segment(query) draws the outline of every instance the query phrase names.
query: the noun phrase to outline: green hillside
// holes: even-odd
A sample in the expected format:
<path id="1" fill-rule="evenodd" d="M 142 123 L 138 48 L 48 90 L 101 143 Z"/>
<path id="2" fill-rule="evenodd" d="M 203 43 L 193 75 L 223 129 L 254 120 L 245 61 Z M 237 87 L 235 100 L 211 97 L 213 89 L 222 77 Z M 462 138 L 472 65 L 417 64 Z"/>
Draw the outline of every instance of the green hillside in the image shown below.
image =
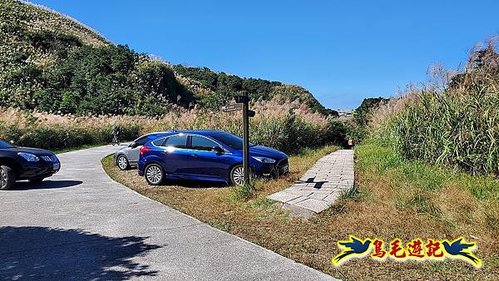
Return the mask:
<path id="1" fill-rule="evenodd" d="M 327 109 L 315 99 L 311 93 L 302 87 L 294 85 L 287 85 L 280 82 L 251 78 L 243 78 L 221 72 L 215 72 L 206 67 L 202 68 L 179 65 L 174 65 L 173 68 L 178 75 L 189 78 L 197 82 L 198 85 L 204 89 L 204 93 L 197 93 L 199 98 L 200 105 L 209 108 L 217 107 L 218 105 L 226 103 L 227 99 L 241 91 L 247 91 L 253 100 L 262 101 L 274 99 L 285 101 L 297 101 L 308 106 L 313 111 L 329 115 L 336 113 Z"/>
<path id="2" fill-rule="evenodd" d="M 334 113 L 324 108 L 307 90 L 297 86 L 259 79 L 243 78 L 221 72 L 215 72 L 207 68 L 196 68 L 170 64 L 153 59 L 147 55 L 137 53 L 126 46 L 114 45 L 92 30 L 68 17 L 41 7 L 13 0 L 0 0 L 0 106 L 15 107 L 23 109 L 35 109 L 48 112 L 77 114 L 81 115 L 96 114 L 133 114 L 154 116 L 168 112 L 173 105 L 189 108 L 197 104 L 202 108 L 213 110 L 218 109 L 240 91 L 247 91 L 253 100 L 264 100 L 297 101 L 308 106 L 313 111 L 328 114 Z"/>

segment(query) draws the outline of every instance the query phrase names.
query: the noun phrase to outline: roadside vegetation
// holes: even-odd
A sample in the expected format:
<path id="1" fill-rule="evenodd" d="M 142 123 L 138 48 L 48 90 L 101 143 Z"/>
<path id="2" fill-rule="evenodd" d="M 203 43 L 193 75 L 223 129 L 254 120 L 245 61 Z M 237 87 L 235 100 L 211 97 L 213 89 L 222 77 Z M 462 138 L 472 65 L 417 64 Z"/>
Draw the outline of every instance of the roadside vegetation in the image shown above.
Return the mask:
<path id="1" fill-rule="evenodd" d="M 208 112 L 203 110 L 193 109 L 189 110 L 178 107 L 166 114 L 156 117 L 134 116 L 91 116 L 59 115 L 33 111 L 23 111 L 16 109 L 0 107 L 0 137 L 8 141 L 12 141 L 18 145 L 60 150 L 78 147 L 85 145 L 106 144 L 112 141 L 111 129 L 114 124 L 119 124 L 122 129 L 121 140 L 132 140 L 141 135 L 149 132 L 188 129 L 210 129 L 223 130 L 237 134 L 242 135 L 241 113 Z M 342 123 L 318 113 L 313 113 L 306 106 L 302 106 L 296 103 L 271 102 L 254 103 L 251 108 L 256 111 L 256 116 L 250 120 L 251 136 L 251 141 L 260 144 L 270 146 L 288 153 L 304 147 L 316 147 L 334 143 L 343 145 L 348 128 Z"/>
<path id="2" fill-rule="evenodd" d="M 412 87 L 402 96 L 389 102 L 373 113 L 374 118 L 371 125 L 373 133 L 407 159 L 422 160 L 431 163 L 440 164 L 450 167 L 456 167 L 473 174 L 493 174 L 499 177 L 499 55 L 494 45 L 490 43 L 485 47 L 472 52 L 464 72 L 456 75 L 451 75 L 439 69 L 435 80 L 421 88 Z"/>

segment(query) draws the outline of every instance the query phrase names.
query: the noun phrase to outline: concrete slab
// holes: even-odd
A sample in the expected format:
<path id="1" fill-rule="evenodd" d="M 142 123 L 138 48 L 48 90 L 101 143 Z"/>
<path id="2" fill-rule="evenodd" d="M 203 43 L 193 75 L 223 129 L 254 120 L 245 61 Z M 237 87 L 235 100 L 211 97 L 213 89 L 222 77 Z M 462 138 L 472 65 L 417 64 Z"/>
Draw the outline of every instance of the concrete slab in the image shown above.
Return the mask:
<path id="1" fill-rule="evenodd" d="M 287 202 L 292 200 L 296 198 L 301 196 L 301 193 L 296 193 L 283 191 L 281 192 L 275 193 L 268 197 L 268 198 L 276 201 Z"/>
<path id="2" fill-rule="evenodd" d="M 354 171 L 353 150 L 339 150 L 322 158 L 293 185 L 285 190 L 268 196 L 269 199 L 286 203 L 284 207 L 292 210 L 292 214 L 305 217 L 311 217 L 311 212 L 319 213 L 330 207 L 341 195 L 341 193 L 353 188 L 354 180 Z"/>
<path id="3" fill-rule="evenodd" d="M 312 199 L 306 199 L 295 204 L 296 206 L 310 210 L 316 213 L 319 213 L 329 207 L 329 204 L 322 200 Z"/>

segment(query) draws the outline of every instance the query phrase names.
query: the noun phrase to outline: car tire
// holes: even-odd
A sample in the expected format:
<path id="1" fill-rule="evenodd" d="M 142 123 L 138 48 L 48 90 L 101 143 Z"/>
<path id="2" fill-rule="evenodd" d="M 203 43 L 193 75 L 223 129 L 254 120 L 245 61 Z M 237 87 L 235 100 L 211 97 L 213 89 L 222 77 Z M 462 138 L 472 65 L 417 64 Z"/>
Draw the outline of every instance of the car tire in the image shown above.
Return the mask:
<path id="1" fill-rule="evenodd" d="M 125 155 L 119 155 L 116 159 L 116 164 L 120 170 L 128 170 L 130 167 L 129 162 Z"/>
<path id="2" fill-rule="evenodd" d="M 233 185 L 239 185 L 237 186 L 243 185 L 244 181 L 244 174 L 243 165 L 237 165 L 232 168 L 232 169 L 230 173 L 230 183 Z M 250 170 L 250 179 L 253 180 L 257 178 L 258 177 L 256 173 L 252 167 Z"/>
<path id="3" fill-rule="evenodd" d="M 0 189 L 4 190 L 9 189 L 13 187 L 16 181 L 16 174 L 10 167 L 3 165 L 1 166 L 0 167 Z"/>
<path id="4" fill-rule="evenodd" d="M 32 184 L 39 184 L 46 178 L 42 177 L 35 177 L 37 178 L 33 178 L 28 181 Z"/>
<path id="5" fill-rule="evenodd" d="M 230 173 L 230 180 L 232 185 L 234 185 L 239 186 L 244 184 L 244 174 L 243 165 L 237 165 L 233 167 Z"/>
<path id="6" fill-rule="evenodd" d="M 154 163 L 146 166 L 144 170 L 144 176 L 146 180 L 149 185 L 159 185 L 163 182 L 164 178 L 164 171 L 160 165 Z"/>

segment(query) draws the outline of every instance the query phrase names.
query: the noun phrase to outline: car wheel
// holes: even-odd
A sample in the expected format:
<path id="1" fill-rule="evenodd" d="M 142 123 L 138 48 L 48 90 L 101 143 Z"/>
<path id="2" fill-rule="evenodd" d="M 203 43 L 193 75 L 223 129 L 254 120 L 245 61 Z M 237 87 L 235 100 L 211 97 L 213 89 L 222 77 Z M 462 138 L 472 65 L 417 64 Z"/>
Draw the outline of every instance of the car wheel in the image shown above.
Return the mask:
<path id="1" fill-rule="evenodd" d="M 123 155 L 119 155 L 116 160 L 116 163 L 120 170 L 126 170 L 130 168 L 129 162 L 127 158 Z"/>
<path id="2" fill-rule="evenodd" d="M 231 183 L 234 185 L 243 185 L 245 181 L 244 178 L 244 170 L 242 165 L 236 165 L 231 171 L 230 175 Z"/>
<path id="3" fill-rule="evenodd" d="M 146 180 L 150 185 L 158 185 L 162 183 L 164 178 L 164 172 L 161 166 L 157 164 L 151 164 L 146 167 L 144 172 Z"/>
<path id="4" fill-rule="evenodd" d="M 14 172 L 10 167 L 2 165 L 1 167 L 0 165 L 0 189 L 4 190 L 12 188 L 14 185 L 16 180 L 16 176 Z"/>
<path id="5" fill-rule="evenodd" d="M 33 178 L 28 181 L 32 184 L 37 184 L 41 183 L 44 179 L 44 177 L 36 177 L 38 178 Z"/>

